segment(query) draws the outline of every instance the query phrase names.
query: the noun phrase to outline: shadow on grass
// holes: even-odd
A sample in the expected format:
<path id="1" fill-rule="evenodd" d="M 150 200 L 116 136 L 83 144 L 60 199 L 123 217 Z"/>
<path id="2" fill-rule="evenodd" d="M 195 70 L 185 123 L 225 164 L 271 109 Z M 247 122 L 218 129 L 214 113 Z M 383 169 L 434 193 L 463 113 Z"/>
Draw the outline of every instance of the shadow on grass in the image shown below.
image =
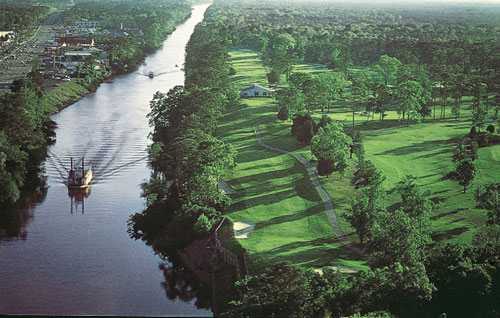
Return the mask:
<path id="1" fill-rule="evenodd" d="M 341 245 L 335 248 L 331 245 L 341 244 L 336 237 L 325 237 L 309 241 L 301 242 L 294 242 L 257 254 L 252 262 L 259 264 L 253 267 L 263 270 L 267 267 L 277 262 L 283 261 L 302 266 L 318 268 L 335 265 L 335 259 L 342 259 L 356 261 L 363 261 L 364 259 L 361 255 L 353 251 L 347 246 Z"/>
<path id="2" fill-rule="evenodd" d="M 375 121 L 373 122 L 369 121 L 365 121 L 359 124 L 355 125 L 355 127 L 363 132 L 369 132 L 382 129 L 397 128 L 402 128 L 406 127 L 402 125 L 401 121 L 400 121 L 396 119 L 386 119 L 383 121 Z"/>
<path id="3" fill-rule="evenodd" d="M 233 179 L 231 182 L 244 185 L 245 184 L 255 184 L 259 186 L 264 182 L 266 182 L 270 180 L 274 180 L 282 178 L 291 174 L 295 172 L 294 170 L 293 172 L 294 166 L 282 169 L 277 169 L 269 171 L 248 175 Z M 265 187 L 261 187 L 261 193 L 265 192 L 266 188 Z"/>
<path id="4" fill-rule="evenodd" d="M 460 211 L 458 210 L 453 210 L 455 211 L 451 211 L 446 213 L 441 213 L 437 215 L 431 217 L 431 220 L 437 220 L 441 218 L 457 214 Z"/>
<path id="5" fill-rule="evenodd" d="M 258 55 L 256 52 L 250 51 L 235 51 L 231 52 L 230 50 L 231 59 L 232 62 L 246 60 L 256 60 L 258 59 Z M 240 56 L 236 56 L 232 54 L 231 53 L 236 53 Z M 260 64 L 260 59 L 259 62 Z"/>
<path id="6" fill-rule="evenodd" d="M 296 172 L 300 172 L 303 176 L 293 181 L 296 193 L 300 197 L 305 200 L 316 202 L 322 202 L 320 197 L 316 189 L 312 183 L 308 175 L 306 168 L 302 164 L 297 161 L 296 160 L 293 168 Z"/>
<path id="7" fill-rule="evenodd" d="M 238 153 L 237 158 L 237 164 L 242 164 L 254 161 L 266 160 L 267 159 L 273 158 L 278 156 L 283 155 L 283 154 L 273 151 L 265 149 L 260 150 L 262 151 L 257 151 L 255 150 L 255 146 L 251 145 L 243 148 L 239 148 L 237 149 Z"/>
<path id="8" fill-rule="evenodd" d="M 263 222 L 256 223 L 256 230 L 264 228 L 269 226 L 276 225 L 284 223 L 297 221 L 307 217 L 309 217 L 324 211 L 324 207 L 322 203 L 321 203 L 300 212 L 278 216 Z"/>
<path id="9" fill-rule="evenodd" d="M 252 208 L 258 206 L 268 206 L 293 197 L 295 196 L 295 192 L 292 190 L 282 190 L 284 191 L 274 192 L 270 194 L 263 195 L 249 199 L 243 200 L 237 202 L 235 201 L 231 206 L 231 213 L 237 212 L 241 210 Z M 244 196 L 247 196 L 246 192 Z"/>
<path id="10" fill-rule="evenodd" d="M 435 241 L 449 240 L 450 239 L 458 236 L 464 233 L 464 232 L 468 231 L 468 227 L 459 227 L 451 229 L 450 229 L 443 231 L 438 232 L 431 235 L 432 239 Z"/>
<path id="11" fill-rule="evenodd" d="M 392 149 L 384 151 L 375 155 L 391 155 L 402 156 L 418 152 L 430 151 L 443 148 L 443 145 L 446 145 L 447 148 L 451 147 L 455 139 L 448 139 L 446 140 L 442 140 L 428 141 L 420 143 L 414 143 L 410 145 Z M 449 152 L 448 148 L 440 151 L 427 154 L 414 158 L 415 159 L 430 157 L 438 154 L 443 153 Z"/>

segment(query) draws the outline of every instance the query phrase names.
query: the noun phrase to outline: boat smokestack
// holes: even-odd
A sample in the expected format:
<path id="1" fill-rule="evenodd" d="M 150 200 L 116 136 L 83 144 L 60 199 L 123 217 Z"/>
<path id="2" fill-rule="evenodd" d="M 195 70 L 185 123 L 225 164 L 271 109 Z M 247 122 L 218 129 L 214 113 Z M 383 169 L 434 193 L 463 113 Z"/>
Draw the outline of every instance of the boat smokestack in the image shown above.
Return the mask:
<path id="1" fill-rule="evenodd" d="M 71 156 L 70 159 L 70 171 L 73 170 L 73 160 Z"/>

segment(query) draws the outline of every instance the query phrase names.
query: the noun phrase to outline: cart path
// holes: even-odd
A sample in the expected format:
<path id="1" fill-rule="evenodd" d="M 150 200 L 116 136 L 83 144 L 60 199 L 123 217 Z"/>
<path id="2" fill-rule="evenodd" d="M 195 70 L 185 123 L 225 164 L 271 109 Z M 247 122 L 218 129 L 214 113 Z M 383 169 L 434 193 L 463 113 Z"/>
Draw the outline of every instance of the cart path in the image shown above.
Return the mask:
<path id="1" fill-rule="evenodd" d="M 320 196 L 325 206 L 325 210 L 329 223 L 332 228 L 334 233 L 341 243 L 355 252 L 362 253 L 361 249 L 348 240 L 338 224 L 337 217 L 333 208 L 333 204 L 330 196 L 324 189 L 316 173 L 316 169 L 308 160 L 298 153 L 278 148 L 265 144 L 262 139 L 259 126 L 266 120 L 277 115 L 273 114 L 262 118 L 254 124 L 254 129 L 258 144 L 268 149 L 278 152 L 288 154 L 296 159 L 305 166 L 310 179 Z"/>

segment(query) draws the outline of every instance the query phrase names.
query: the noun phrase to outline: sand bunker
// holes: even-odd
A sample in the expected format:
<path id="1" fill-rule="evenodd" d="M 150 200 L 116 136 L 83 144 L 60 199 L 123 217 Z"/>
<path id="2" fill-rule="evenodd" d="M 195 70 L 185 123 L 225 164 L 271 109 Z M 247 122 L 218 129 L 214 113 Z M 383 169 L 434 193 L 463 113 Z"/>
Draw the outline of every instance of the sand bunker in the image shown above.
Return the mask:
<path id="1" fill-rule="evenodd" d="M 234 222 L 233 227 L 235 238 L 240 239 L 244 239 L 249 238 L 249 237 L 255 228 L 255 224 L 251 222 Z"/>
<path id="2" fill-rule="evenodd" d="M 347 266 L 339 265 L 341 266 L 329 266 L 330 268 L 338 270 L 343 273 L 354 273 L 358 272 L 358 270 Z M 321 274 L 319 275 L 323 275 L 323 270 L 321 269 L 314 269 L 315 272 Z"/>

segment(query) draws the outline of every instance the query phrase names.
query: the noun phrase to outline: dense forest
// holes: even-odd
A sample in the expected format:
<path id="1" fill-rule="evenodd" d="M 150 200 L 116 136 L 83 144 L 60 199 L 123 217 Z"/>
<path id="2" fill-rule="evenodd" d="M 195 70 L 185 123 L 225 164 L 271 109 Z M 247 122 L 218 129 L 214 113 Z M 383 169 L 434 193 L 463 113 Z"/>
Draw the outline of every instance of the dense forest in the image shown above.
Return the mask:
<path id="1" fill-rule="evenodd" d="M 48 116 L 39 105 L 43 92 L 41 87 L 43 79 L 39 73 L 33 72 L 23 80 L 15 80 L 12 92 L 0 95 L 0 201 L 2 209 L 9 209 L 19 198 L 21 189 L 24 185 L 28 174 L 38 171 L 38 166 L 45 158 L 48 137 L 47 124 L 49 120 Z"/>
<path id="2" fill-rule="evenodd" d="M 110 60 L 111 66 L 115 72 L 122 72 L 132 69 L 141 62 L 146 54 L 151 52 L 159 47 L 166 36 L 174 30 L 176 25 L 187 18 L 190 14 L 190 7 L 188 3 L 184 1 L 174 1 L 152 0 L 138 2 L 129 0 L 124 1 L 104 2 L 79 2 L 64 14 L 70 24 L 83 18 L 90 20 L 99 20 L 108 23 L 110 28 L 119 29 L 121 24 L 126 28 L 135 28 L 139 29 L 143 32 L 143 36 L 111 37 L 98 39 L 101 43 L 105 43 L 109 46 Z"/>
<path id="3" fill-rule="evenodd" d="M 344 216 L 359 238 L 370 268 L 356 273 L 345 273 L 325 267 L 321 273 L 291 264 L 277 263 L 236 283 L 243 297 L 229 306 L 224 316 L 359 317 L 387 317 L 391 314 L 400 317 L 497 317 L 500 312 L 499 204 L 498 183 L 477 188 L 474 204 L 486 211 L 486 220 L 476 228 L 470 241 L 437 242 L 432 232 L 433 213 L 439 203 L 410 175 L 401 178 L 390 195 L 383 186 L 386 176 L 368 159 L 355 117 L 359 109 L 352 105 L 353 126 L 345 126 L 327 116 L 315 120 L 314 113 L 329 114 L 346 100 L 364 106 L 372 123 L 377 112 L 382 123 L 387 112 L 396 110 L 399 118 L 391 124 L 408 126 L 426 120 L 458 120 L 467 110 L 467 134 L 454 148 L 449 178 L 457 181 L 465 193 L 476 172 L 477 148 L 498 144 L 494 126 L 485 124 L 489 115 L 496 120 L 500 90 L 497 19 L 500 13 L 497 7 L 473 9 L 466 6 L 441 7 L 363 6 L 269 2 L 236 2 L 222 1 L 212 6 L 190 41 L 186 64 L 186 86 L 173 88 L 168 94 L 158 93 L 152 101 L 151 123 L 155 128 L 150 154 L 155 173 L 153 179 L 143 187 L 149 208 L 132 217 L 130 230 L 133 236 L 161 245 L 178 247 L 206 234 L 214 222 L 225 213 L 230 200 L 217 192 L 217 182 L 234 164 L 235 154 L 229 145 L 217 139 L 217 123 L 224 109 L 235 103 L 228 75 L 241 75 L 227 65 L 229 45 L 259 52 L 267 72 L 267 82 L 277 88 L 276 105 L 280 107 L 278 118 L 283 121 L 292 120 L 291 132 L 299 142 L 310 146 L 320 175 L 328 175 L 338 171 L 349 177 L 358 194 L 352 200 L 352 207 Z M 294 65 L 302 62 L 321 64 L 332 71 L 318 77 L 294 71 Z M 350 167 L 350 156 L 356 159 L 353 175 L 344 174 Z M 352 72 L 354 66 L 367 68 L 367 72 Z"/>
<path id="4" fill-rule="evenodd" d="M 147 209 L 132 216 L 129 231 L 134 238 L 141 238 L 153 244 L 157 244 L 156 248 L 181 248 L 196 239 L 207 235 L 213 224 L 220 220 L 221 213 L 229 202 L 229 198 L 218 190 L 218 183 L 224 174 L 233 167 L 236 153 L 232 146 L 216 138 L 218 120 L 228 104 L 236 102 L 237 96 L 229 77 L 229 59 L 227 52 L 229 42 L 224 38 L 220 37 L 217 29 L 211 28 L 202 23 L 197 26 L 187 46 L 185 68 L 186 72 L 185 85 L 172 88 L 168 93 L 158 92 L 151 102 L 150 124 L 154 127 L 149 155 L 154 172 L 151 180 L 143 185 L 143 194 L 147 201 Z"/>
<path id="5" fill-rule="evenodd" d="M 0 30 L 12 30 L 13 28 L 20 29 L 39 23 L 41 19 L 47 16 L 49 12 L 49 7 L 44 6 L 40 6 L 24 5 L 17 2 L 15 3 L 4 3 L 0 2 Z"/>

